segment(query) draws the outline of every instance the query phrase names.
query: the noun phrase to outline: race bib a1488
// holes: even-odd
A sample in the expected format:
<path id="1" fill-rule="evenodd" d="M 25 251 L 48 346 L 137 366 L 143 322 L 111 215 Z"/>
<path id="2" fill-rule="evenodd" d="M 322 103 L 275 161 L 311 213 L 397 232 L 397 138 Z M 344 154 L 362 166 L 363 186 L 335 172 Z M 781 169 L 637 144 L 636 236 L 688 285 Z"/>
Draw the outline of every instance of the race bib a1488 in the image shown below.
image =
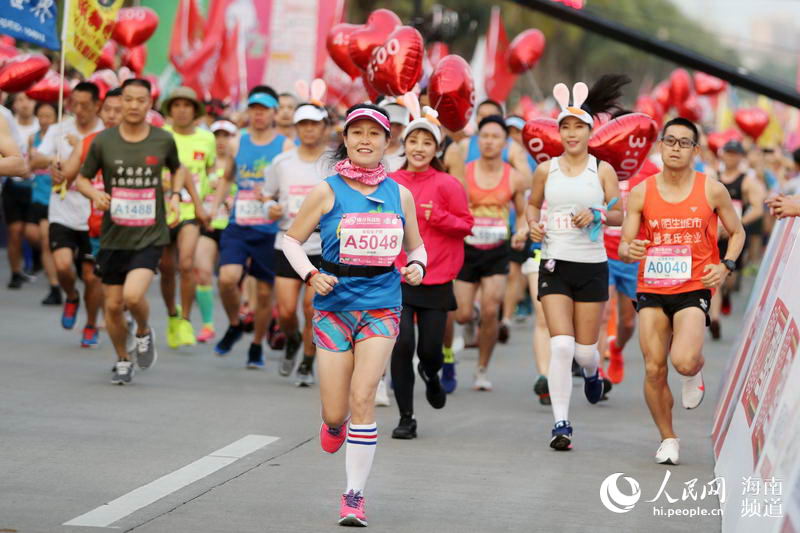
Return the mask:
<path id="1" fill-rule="evenodd" d="M 149 226 L 155 224 L 156 210 L 156 193 L 155 188 L 129 188 L 113 187 L 110 211 L 112 221 L 117 224 L 124 226 Z"/>

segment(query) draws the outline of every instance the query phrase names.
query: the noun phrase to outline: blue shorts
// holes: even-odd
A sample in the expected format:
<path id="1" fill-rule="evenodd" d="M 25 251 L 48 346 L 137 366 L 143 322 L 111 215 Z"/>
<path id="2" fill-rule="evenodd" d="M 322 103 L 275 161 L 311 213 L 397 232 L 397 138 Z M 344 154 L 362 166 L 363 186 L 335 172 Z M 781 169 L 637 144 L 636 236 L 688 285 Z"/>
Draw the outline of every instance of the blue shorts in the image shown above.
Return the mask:
<path id="1" fill-rule="evenodd" d="M 243 266 L 248 273 L 259 280 L 272 284 L 274 280 L 274 245 L 276 234 L 262 232 L 255 229 L 241 226 L 234 224 L 229 224 L 222 233 L 220 241 L 220 266 L 235 264 Z M 250 260 L 249 269 L 246 263 Z"/>
<path id="2" fill-rule="evenodd" d="M 635 301 L 636 299 L 639 263 L 628 263 L 618 260 L 608 259 L 609 271 L 609 286 L 614 286 L 618 292 L 626 296 Z"/>

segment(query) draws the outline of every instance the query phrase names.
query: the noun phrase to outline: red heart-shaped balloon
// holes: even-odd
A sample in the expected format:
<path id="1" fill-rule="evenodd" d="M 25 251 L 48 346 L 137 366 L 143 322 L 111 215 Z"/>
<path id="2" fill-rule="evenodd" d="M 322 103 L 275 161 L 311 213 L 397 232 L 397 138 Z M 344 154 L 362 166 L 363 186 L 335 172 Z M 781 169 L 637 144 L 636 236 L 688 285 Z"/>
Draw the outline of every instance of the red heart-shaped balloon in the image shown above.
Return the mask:
<path id="1" fill-rule="evenodd" d="M 50 66 L 50 61 L 42 54 L 36 53 L 18 55 L 7 60 L 0 69 L 0 90 L 12 93 L 25 91 L 32 86 L 46 75 Z"/>
<path id="2" fill-rule="evenodd" d="M 370 83 L 367 79 L 366 73 L 359 78 L 363 87 L 367 94 L 368 98 L 371 102 L 376 102 L 380 94 Z"/>
<path id="3" fill-rule="evenodd" d="M 734 117 L 737 126 L 746 134 L 756 140 L 757 140 L 768 126 L 770 118 L 768 113 L 764 110 L 760 108 L 748 108 L 746 109 L 740 109 L 735 112 Z"/>
<path id="4" fill-rule="evenodd" d="M 147 123 L 153 126 L 158 127 L 163 127 L 165 123 L 164 117 L 158 112 L 153 109 L 149 109 L 146 115 L 146 119 Z"/>
<path id="5" fill-rule="evenodd" d="M 131 69 L 140 78 L 142 74 L 146 63 L 148 53 L 146 44 L 142 44 L 131 49 L 125 49 L 122 54 L 122 64 Z"/>
<path id="6" fill-rule="evenodd" d="M 616 170 L 620 182 L 629 179 L 638 172 L 648 155 L 652 146 L 658 135 L 658 126 L 652 118 L 642 113 L 631 113 L 612 120 L 597 130 L 592 136 L 589 142 L 589 152 L 600 160 L 609 163 Z"/>
<path id="7" fill-rule="evenodd" d="M 691 81 L 688 72 L 684 69 L 680 68 L 673 71 L 669 78 L 670 88 L 670 96 L 671 102 L 676 108 L 689 97 L 691 92 Z"/>
<path id="8" fill-rule="evenodd" d="M 670 85 L 668 81 L 663 81 L 656 85 L 653 91 L 652 96 L 666 113 L 672 105 L 672 102 L 670 92 Z"/>
<path id="9" fill-rule="evenodd" d="M 435 69 L 439 62 L 450 53 L 448 45 L 445 43 L 436 41 L 432 43 L 428 46 L 427 53 L 428 60 L 432 69 Z"/>
<path id="10" fill-rule="evenodd" d="M 423 61 L 425 51 L 422 35 L 415 28 L 408 26 L 400 26 L 389 35 L 384 45 L 374 49 L 371 60 L 367 69 L 367 80 L 379 93 L 394 96 L 400 96 L 410 91 L 422 77 Z"/>
<path id="11" fill-rule="evenodd" d="M 447 55 L 436 66 L 429 80 L 428 93 L 431 105 L 439 114 L 438 118 L 444 127 L 454 132 L 462 130 L 469 122 L 475 103 L 475 90 L 470 66 L 463 58 L 457 55 Z"/>
<path id="12" fill-rule="evenodd" d="M 652 97 L 646 95 L 642 95 L 636 100 L 635 110 L 651 117 L 659 125 L 662 123 L 664 114 L 663 109 L 659 103 Z"/>
<path id="13" fill-rule="evenodd" d="M 24 93 L 33 100 L 50 102 L 57 101 L 59 97 L 59 87 L 63 85 L 63 94 L 64 98 L 68 97 L 71 91 L 69 83 L 60 76 L 60 74 L 50 69 L 45 76 Z"/>
<path id="14" fill-rule="evenodd" d="M 359 27 L 350 34 L 348 49 L 352 62 L 360 69 L 365 71 L 372 57 L 373 50 L 386 42 L 388 36 L 394 31 L 396 27 L 401 25 L 401 21 L 395 13 L 387 9 L 378 9 L 370 14 L 365 25 Z"/>
<path id="15" fill-rule="evenodd" d="M 714 132 L 707 135 L 707 142 L 709 147 L 714 153 L 718 153 L 721 148 L 729 141 L 733 140 L 742 141 L 742 135 L 740 131 L 735 128 L 729 128 L 728 130 L 721 132 Z"/>
<path id="16" fill-rule="evenodd" d="M 146 7 L 133 7 L 129 8 L 123 8 L 119 10 L 116 23 L 113 30 L 112 37 L 119 44 L 127 48 L 133 48 L 142 44 L 150 38 L 158 26 L 159 18 L 156 12 L 150 8 Z"/>
<path id="17" fill-rule="evenodd" d="M 560 137 L 558 124 L 556 120 L 551 118 L 536 118 L 525 123 L 522 133 L 523 141 L 525 147 L 538 164 L 540 164 L 554 157 L 560 156 L 564 150 L 563 144 Z"/>
<path id="18" fill-rule="evenodd" d="M 727 86 L 726 82 L 718 78 L 697 70 L 694 74 L 694 83 L 696 94 L 710 96 L 718 94 L 724 91 Z"/>
<path id="19" fill-rule="evenodd" d="M 677 105 L 678 115 L 693 122 L 698 122 L 702 116 L 702 109 L 698 100 L 695 94 L 690 94 L 683 102 Z"/>
<path id="20" fill-rule="evenodd" d="M 332 27 L 328 34 L 326 41 L 326 47 L 334 63 L 353 80 L 357 79 L 360 75 L 361 71 L 352 60 L 350 55 L 349 48 L 350 37 L 353 32 L 361 27 L 360 25 L 341 23 Z"/>
<path id="21" fill-rule="evenodd" d="M 16 40 L 12 37 L 8 35 L 0 35 L 0 44 L 7 46 L 14 47 L 16 46 Z"/>
<path id="22" fill-rule="evenodd" d="M 97 69 L 107 69 L 116 70 L 116 62 L 117 46 L 114 40 L 109 40 L 103 47 L 97 61 Z"/>
<path id="23" fill-rule="evenodd" d="M 539 29 L 528 29 L 516 36 L 511 43 L 507 52 L 507 60 L 512 73 L 520 74 L 532 68 L 536 65 L 544 51 L 545 45 L 545 36 Z"/>
<path id="24" fill-rule="evenodd" d="M 5 63 L 5 61 L 18 55 L 19 55 L 19 51 L 16 47 L 3 44 L 0 44 L 0 67 Z"/>

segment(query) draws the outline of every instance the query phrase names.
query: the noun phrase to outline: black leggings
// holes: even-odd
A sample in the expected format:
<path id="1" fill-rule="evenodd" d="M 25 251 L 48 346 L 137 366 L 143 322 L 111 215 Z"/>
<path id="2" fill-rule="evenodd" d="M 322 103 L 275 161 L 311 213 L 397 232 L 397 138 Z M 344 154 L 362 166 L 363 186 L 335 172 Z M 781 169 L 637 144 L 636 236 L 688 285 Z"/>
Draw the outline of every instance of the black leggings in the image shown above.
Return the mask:
<path id="1" fill-rule="evenodd" d="M 443 360 L 443 342 L 448 312 L 444 310 L 436 310 L 426 309 L 404 304 L 401 316 L 399 335 L 393 350 L 391 362 L 391 373 L 395 396 L 401 416 L 413 414 L 413 394 L 416 369 L 412 363 L 415 347 L 415 326 L 414 319 L 416 315 L 419 332 L 419 341 L 416 348 L 423 370 L 428 377 L 434 375 L 442 368 Z"/>

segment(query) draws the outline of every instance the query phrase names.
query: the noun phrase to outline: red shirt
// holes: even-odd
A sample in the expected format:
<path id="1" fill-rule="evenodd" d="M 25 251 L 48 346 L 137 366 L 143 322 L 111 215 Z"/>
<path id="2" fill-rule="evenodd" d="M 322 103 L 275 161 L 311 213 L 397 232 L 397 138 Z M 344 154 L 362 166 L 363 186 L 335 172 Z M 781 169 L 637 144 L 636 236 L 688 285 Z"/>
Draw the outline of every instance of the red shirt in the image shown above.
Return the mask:
<path id="1" fill-rule="evenodd" d="M 427 271 L 422 285 L 433 285 L 451 282 L 457 275 L 463 265 L 464 255 L 464 238 L 472 233 L 473 217 L 469 210 L 466 193 L 460 182 L 451 175 L 430 168 L 423 172 L 413 172 L 406 170 L 399 170 L 389 175 L 397 182 L 410 190 L 414 199 L 418 224 L 427 254 Z M 407 262 L 405 253 L 401 253 L 395 263 L 398 268 L 404 266 Z"/>
<path id="2" fill-rule="evenodd" d="M 89 230 L 89 236 L 95 238 L 99 238 L 104 211 L 94 208 L 94 204 L 92 203 L 90 215 L 88 220 Z M 88 151 L 93 141 L 99 132 L 95 132 L 86 136 L 82 141 L 80 162 L 83 163 L 88 153 Z M 100 191 L 104 191 L 104 184 L 101 170 L 92 180 L 93 186 Z"/>
<path id="3" fill-rule="evenodd" d="M 620 194 L 623 211 L 626 212 L 628 198 L 632 189 L 648 177 L 659 172 L 659 168 L 649 160 L 647 158 L 637 174 L 627 180 L 619 182 Z M 604 240 L 608 259 L 620 261 L 618 250 L 621 240 L 621 227 L 606 227 L 604 235 Z M 638 238 L 642 238 L 642 229 Z"/>

